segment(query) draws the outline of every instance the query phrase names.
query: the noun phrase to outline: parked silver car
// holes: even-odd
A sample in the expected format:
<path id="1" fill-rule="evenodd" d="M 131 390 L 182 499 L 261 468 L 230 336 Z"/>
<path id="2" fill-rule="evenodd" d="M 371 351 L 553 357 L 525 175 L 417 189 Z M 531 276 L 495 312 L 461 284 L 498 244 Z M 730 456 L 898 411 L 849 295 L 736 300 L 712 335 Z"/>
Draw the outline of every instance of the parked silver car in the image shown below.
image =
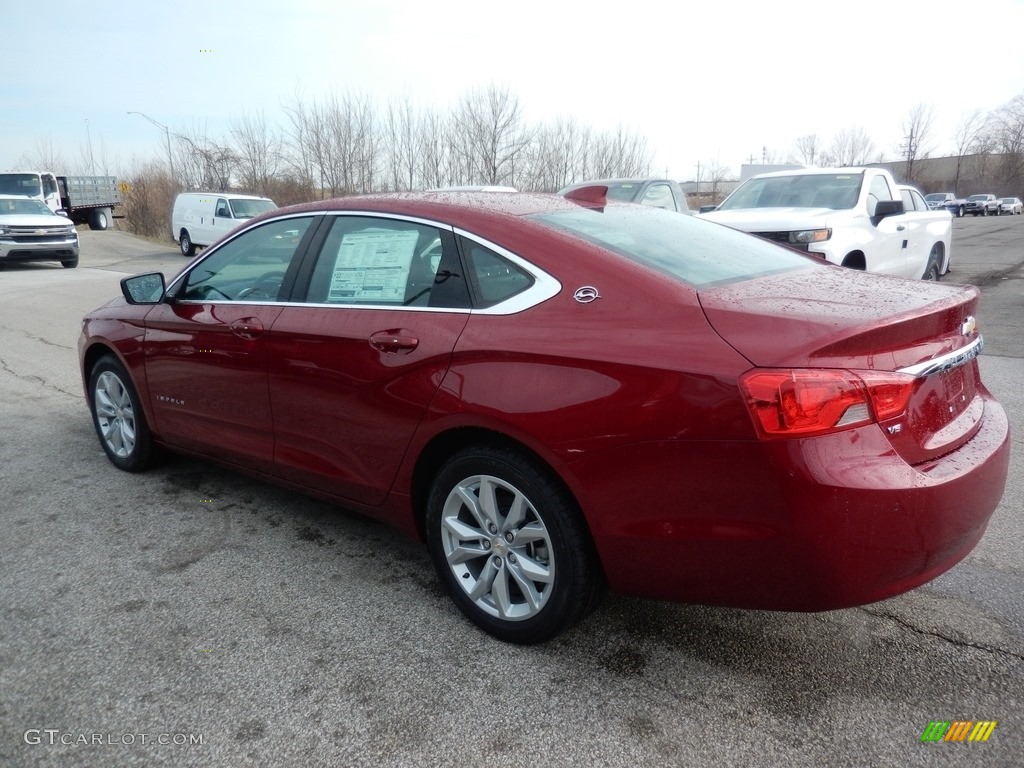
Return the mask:
<path id="1" fill-rule="evenodd" d="M 1000 207 L 999 214 L 1013 214 L 1020 215 L 1024 209 L 1024 204 L 1018 197 L 1005 197 L 999 199 Z"/>
<path id="2" fill-rule="evenodd" d="M 66 268 L 77 267 L 79 260 L 79 238 L 73 223 L 65 216 L 54 213 L 42 201 L 17 195 L 0 195 L 0 262 L 11 261 L 59 261 Z"/>

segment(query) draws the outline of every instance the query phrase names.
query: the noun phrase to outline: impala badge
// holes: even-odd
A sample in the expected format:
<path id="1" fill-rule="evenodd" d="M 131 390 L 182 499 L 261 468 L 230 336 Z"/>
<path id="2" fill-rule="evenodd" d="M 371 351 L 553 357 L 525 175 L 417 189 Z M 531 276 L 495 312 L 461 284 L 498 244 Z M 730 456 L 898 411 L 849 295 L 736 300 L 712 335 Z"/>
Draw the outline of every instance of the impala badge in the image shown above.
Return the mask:
<path id="1" fill-rule="evenodd" d="M 590 286 L 584 286 L 577 289 L 574 294 L 574 299 L 578 302 L 584 304 L 590 303 L 599 298 L 600 296 L 597 288 Z"/>
<path id="2" fill-rule="evenodd" d="M 961 325 L 961 333 L 965 336 L 970 336 L 976 331 L 976 319 L 972 316 L 968 316 Z"/>

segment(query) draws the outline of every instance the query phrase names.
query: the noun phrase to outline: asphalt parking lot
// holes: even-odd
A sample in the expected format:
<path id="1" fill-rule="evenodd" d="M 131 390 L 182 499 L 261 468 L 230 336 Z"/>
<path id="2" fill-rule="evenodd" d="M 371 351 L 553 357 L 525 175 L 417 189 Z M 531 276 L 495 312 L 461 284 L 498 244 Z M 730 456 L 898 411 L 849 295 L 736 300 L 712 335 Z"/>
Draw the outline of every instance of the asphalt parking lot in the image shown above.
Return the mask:
<path id="1" fill-rule="evenodd" d="M 811 615 L 731 610 L 611 597 L 581 626 L 547 645 L 523 648 L 500 644 L 465 622 L 443 593 L 423 547 L 370 520 L 198 461 L 175 457 L 144 475 L 128 475 L 111 467 L 93 432 L 78 373 L 76 343 L 82 314 L 117 294 L 121 276 L 158 269 L 172 274 L 186 262 L 172 247 L 116 232 L 83 232 L 81 267 L 71 271 L 48 263 L 0 266 L 0 612 L 0 766 L 343 766 L 532 765 L 1019 766 L 1024 745 L 1024 277 L 1024 216 L 955 220 L 951 282 L 972 282 L 983 291 L 978 323 L 986 339 L 982 376 L 1009 412 L 1014 432 L 1009 486 L 983 541 L 961 565 L 915 592 L 862 608 Z M 921 743 L 929 721 L 997 721 L 986 743 Z"/>

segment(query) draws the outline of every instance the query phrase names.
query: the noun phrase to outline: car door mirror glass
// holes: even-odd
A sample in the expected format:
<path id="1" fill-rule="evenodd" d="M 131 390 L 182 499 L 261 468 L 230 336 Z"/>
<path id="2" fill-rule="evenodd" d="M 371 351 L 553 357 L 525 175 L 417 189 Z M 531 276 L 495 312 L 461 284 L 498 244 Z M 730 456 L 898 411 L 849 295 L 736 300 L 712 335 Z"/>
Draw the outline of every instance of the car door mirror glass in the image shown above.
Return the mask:
<path id="1" fill-rule="evenodd" d="M 160 273 L 148 273 L 122 279 L 120 283 L 122 292 L 128 304 L 155 304 L 161 301 L 165 292 L 164 276 Z"/>

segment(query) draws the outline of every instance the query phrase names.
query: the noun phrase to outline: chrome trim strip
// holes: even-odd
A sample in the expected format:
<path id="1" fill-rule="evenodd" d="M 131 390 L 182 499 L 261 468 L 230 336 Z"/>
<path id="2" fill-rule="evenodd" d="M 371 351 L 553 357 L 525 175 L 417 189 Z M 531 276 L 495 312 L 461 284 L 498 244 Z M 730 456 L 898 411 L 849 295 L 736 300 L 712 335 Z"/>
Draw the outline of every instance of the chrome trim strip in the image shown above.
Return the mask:
<path id="1" fill-rule="evenodd" d="M 535 265 L 512 252 L 492 242 L 473 233 L 454 227 L 455 234 L 473 241 L 497 253 L 533 276 L 535 281 L 530 288 L 508 299 L 490 307 L 472 310 L 472 314 L 483 315 L 511 315 L 525 310 L 542 303 L 558 294 L 563 287 L 558 280 Z"/>
<path id="2" fill-rule="evenodd" d="M 977 357 L 983 349 L 983 338 L 980 334 L 978 338 L 965 347 L 925 362 L 897 370 L 896 372 L 911 375 L 916 377 L 927 376 L 950 370 Z"/>
<path id="3" fill-rule="evenodd" d="M 397 311 L 493 315 L 511 315 L 533 307 L 557 295 L 563 289 L 560 282 L 531 262 L 500 246 L 471 232 L 453 227 L 449 224 L 413 216 L 368 210 L 325 210 L 284 215 L 261 222 L 258 226 L 290 218 L 315 216 L 354 216 L 389 219 L 419 224 L 449 231 L 473 241 L 497 253 L 530 274 L 534 279 L 534 284 L 527 290 L 493 306 L 482 309 L 406 306 L 360 303 L 344 304 L 338 303 L 268 302 L 176 300 L 182 304 L 223 304 L 232 305 L 245 304 L 288 307 L 310 307 Z M 207 257 L 251 228 L 243 225 L 215 249 L 203 254 L 198 261 L 175 277 L 164 291 L 168 293 Z"/>

